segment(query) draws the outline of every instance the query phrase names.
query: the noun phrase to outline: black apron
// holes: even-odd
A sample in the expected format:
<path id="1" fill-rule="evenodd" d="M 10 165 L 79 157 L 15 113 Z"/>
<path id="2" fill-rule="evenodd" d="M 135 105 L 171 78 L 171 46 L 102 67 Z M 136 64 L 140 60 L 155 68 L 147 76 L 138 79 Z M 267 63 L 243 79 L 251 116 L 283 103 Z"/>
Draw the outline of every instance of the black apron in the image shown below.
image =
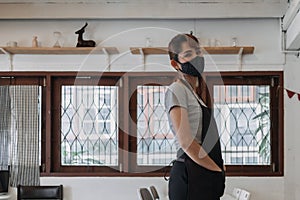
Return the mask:
<path id="1" fill-rule="evenodd" d="M 223 195 L 225 187 L 225 172 L 222 170 L 222 172 L 218 172 L 209 170 L 201 166 L 196 163 L 184 153 L 181 148 L 177 153 L 179 160 L 184 162 L 186 170 L 187 176 L 187 200 L 219 200 L 222 195 Z M 198 101 L 202 110 L 202 129 L 201 144 L 204 149 L 208 154 L 213 161 L 222 169 L 223 169 L 223 162 L 220 143 L 219 136 L 216 123 L 211 110 L 200 103 L 198 98 Z"/>

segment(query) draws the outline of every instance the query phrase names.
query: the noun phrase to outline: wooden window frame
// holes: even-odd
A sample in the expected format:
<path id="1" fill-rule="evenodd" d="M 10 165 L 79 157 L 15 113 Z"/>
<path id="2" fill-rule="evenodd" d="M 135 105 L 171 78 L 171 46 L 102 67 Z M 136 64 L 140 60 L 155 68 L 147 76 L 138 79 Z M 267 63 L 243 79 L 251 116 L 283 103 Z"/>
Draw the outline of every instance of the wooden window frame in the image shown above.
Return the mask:
<path id="1" fill-rule="evenodd" d="M 204 91 L 203 93 L 199 93 L 206 101 L 211 108 L 213 104 L 213 100 L 210 96 L 209 93 L 213 94 L 213 85 L 232 85 L 236 84 L 241 85 L 258 85 L 260 84 L 265 85 L 269 85 L 271 89 L 270 90 L 271 99 L 270 103 L 271 127 L 271 165 L 226 165 L 226 174 L 229 176 L 283 176 L 284 171 L 283 166 L 284 161 L 283 158 L 284 131 L 283 104 L 283 72 L 279 71 L 274 71 L 270 72 L 263 71 L 261 72 L 214 72 L 204 73 L 202 85 L 202 89 L 199 91 Z M 276 84 L 271 82 L 275 80 Z M 276 79 L 271 79 L 272 76 Z M 271 85 L 275 85 L 274 87 Z"/>
<path id="2" fill-rule="evenodd" d="M 137 122 L 137 115 L 136 117 L 137 109 L 137 86 L 145 86 L 149 85 L 154 86 L 160 86 L 162 85 L 167 86 L 171 84 L 176 78 L 176 74 L 172 73 L 159 73 L 161 74 L 153 73 L 149 73 L 142 74 L 132 73 L 128 78 L 129 94 L 133 94 L 129 100 L 129 108 L 131 117 L 134 123 L 127 122 L 130 124 L 129 130 L 131 134 L 129 136 L 129 141 L 131 141 L 129 145 L 129 151 L 134 153 L 129 155 L 129 171 L 136 173 L 140 173 L 145 175 L 150 174 L 159 176 L 165 173 L 166 170 L 169 171 L 171 167 L 163 166 L 139 166 L 136 164 L 137 156 L 137 130 L 136 126 Z"/>
<path id="3" fill-rule="evenodd" d="M 61 104 L 61 86 L 66 85 L 76 85 L 81 86 L 79 85 L 102 86 L 117 86 L 119 77 L 117 76 L 114 77 L 110 76 L 95 76 L 89 75 L 91 76 L 81 76 L 83 77 L 75 76 L 60 76 L 52 77 L 52 90 L 54 94 L 51 99 L 52 103 L 52 132 L 54 133 L 52 136 L 52 153 L 51 151 L 52 158 L 51 163 L 52 171 L 59 173 L 79 173 L 77 174 L 86 173 L 119 173 L 120 158 L 122 160 L 119 156 L 119 162 L 115 170 L 113 167 L 103 166 L 99 167 L 93 166 L 61 166 L 61 131 L 61 108 L 60 110 Z M 122 139 L 123 134 L 119 134 L 119 145 L 121 145 L 123 140 Z M 119 153 L 120 156 L 120 150 Z"/>
<path id="4" fill-rule="evenodd" d="M 57 97 L 53 94 L 57 91 L 56 79 L 70 79 L 76 77 L 93 77 L 96 81 L 101 76 L 110 78 L 120 82 L 123 88 L 119 93 L 122 97 L 122 101 L 120 101 L 120 105 L 119 115 L 124 116 L 130 110 L 130 115 L 133 120 L 137 117 L 134 114 L 136 110 L 136 98 L 133 94 L 136 92 L 134 88 L 138 85 L 143 84 L 157 84 L 157 77 L 169 78 L 165 83 L 169 83 L 170 81 L 175 79 L 176 72 L 133 72 L 129 73 L 121 72 L 43 72 L 0 72 L 0 77 L 14 77 L 13 82 L 6 78 L 0 79 L 0 84 L 20 84 L 24 85 L 29 84 L 33 84 L 32 80 L 36 80 L 36 84 L 42 85 L 42 150 L 42 157 L 41 176 L 128 176 L 132 177 L 139 176 L 163 176 L 164 172 L 170 170 L 170 167 L 162 166 L 160 168 L 147 166 L 136 166 L 136 157 L 125 152 L 131 152 L 136 153 L 136 135 L 135 126 L 129 122 L 132 119 L 120 118 L 119 122 L 123 128 L 119 130 L 119 146 L 121 150 L 119 161 L 127 164 L 122 164 L 122 170 L 118 169 L 114 169 L 106 167 L 85 167 L 85 169 L 76 167 L 70 168 L 63 168 L 56 163 L 60 163 L 58 152 L 61 152 L 57 148 L 59 143 L 55 135 L 57 131 L 55 117 L 58 111 L 54 107 Z M 209 92 L 213 84 L 204 84 L 212 81 L 216 82 L 220 81 L 220 76 L 225 79 L 246 77 L 250 78 L 260 77 L 262 80 L 271 76 L 276 76 L 278 81 L 279 88 L 270 95 L 275 95 L 278 100 L 277 104 L 271 107 L 272 112 L 277 112 L 278 118 L 271 123 L 277 127 L 271 126 L 276 132 L 276 134 L 272 133 L 272 162 L 274 165 L 267 166 L 237 165 L 227 165 L 227 176 L 283 176 L 283 150 L 284 138 L 283 127 L 284 123 L 283 118 L 283 72 L 279 71 L 263 71 L 259 72 L 209 72 L 203 73 L 203 82 L 198 92 L 209 105 L 213 102 L 210 97 Z M 144 81 L 147 79 L 151 81 Z"/>
<path id="5" fill-rule="evenodd" d="M 46 108 L 46 93 L 45 82 L 46 78 L 45 74 L 43 74 L 32 72 L 0 72 L 0 86 L 4 86 L 5 85 L 9 86 L 18 85 L 37 85 L 42 87 L 41 96 L 42 101 L 41 112 L 41 138 L 42 144 L 44 140 L 45 142 L 46 134 L 45 124 L 46 122 L 45 118 Z M 46 149 L 45 145 L 41 145 L 41 163 L 46 163 L 45 162 L 46 154 L 45 156 Z M 42 171 L 45 166 L 45 165 L 42 164 L 40 167 L 40 171 Z"/>
<path id="6" fill-rule="evenodd" d="M 115 168 L 103 166 L 61 166 L 60 163 L 60 108 L 60 87 L 65 84 L 72 85 L 78 76 L 76 73 L 56 73 L 50 76 L 50 82 L 52 94 L 51 97 L 51 124 L 50 128 L 52 131 L 48 133 L 51 137 L 51 144 L 48 140 L 45 145 L 48 145 L 48 164 L 45 172 L 41 172 L 43 176 L 127 176 L 161 176 L 171 167 L 161 166 L 137 166 L 136 161 L 137 143 L 136 132 L 136 87 L 139 85 L 160 85 L 158 82 L 168 85 L 173 82 L 176 74 L 172 72 L 160 73 L 155 72 L 147 73 L 142 72 L 120 73 L 87 73 L 80 74 L 81 78 L 76 82 L 77 84 L 102 85 L 104 84 L 98 84 L 99 77 L 104 77 L 104 79 L 113 79 L 112 84 L 105 81 L 108 85 L 113 85 L 117 83 L 120 87 L 119 92 L 119 159 L 119 165 Z M 95 79 L 95 81 L 91 81 L 91 79 Z M 123 117 L 127 115 L 129 117 Z"/>

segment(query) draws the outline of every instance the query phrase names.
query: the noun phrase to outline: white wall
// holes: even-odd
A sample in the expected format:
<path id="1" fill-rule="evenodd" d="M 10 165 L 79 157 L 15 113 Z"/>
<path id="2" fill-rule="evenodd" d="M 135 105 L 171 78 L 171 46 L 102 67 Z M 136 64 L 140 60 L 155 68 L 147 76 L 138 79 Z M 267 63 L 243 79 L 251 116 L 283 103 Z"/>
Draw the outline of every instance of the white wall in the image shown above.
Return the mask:
<path id="1" fill-rule="evenodd" d="M 147 56 L 147 68 L 143 68 L 140 57 L 135 55 L 131 55 L 128 47 L 145 46 L 146 37 L 150 37 L 152 41 L 152 46 L 167 46 L 169 39 L 179 32 L 189 32 L 192 30 L 197 37 L 200 37 L 201 42 L 205 45 L 209 39 L 218 39 L 222 45 L 230 45 L 230 41 L 232 37 L 237 37 L 240 45 L 255 45 L 255 54 L 251 55 L 247 55 L 243 57 L 243 70 L 281 70 L 284 62 L 284 56 L 280 53 L 279 24 L 277 19 L 261 20 L 254 19 L 244 20 L 238 20 L 88 20 L 89 24 L 84 35 L 85 39 L 93 39 L 97 42 L 98 48 L 105 46 L 114 46 L 119 49 L 120 54 L 111 56 L 112 64 L 111 71 L 142 70 L 170 70 L 166 56 Z M 34 35 L 38 36 L 38 40 L 43 47 L 51 47 L 54 43 L 53 31 L 60 31 L 63 36 L 62 40 L 63 46 L 75 46 L 77 39 L 74 32 L 82 27 L 86 21 L 83 20 L 2 20 L 0 23 L 1 31 L 0 46 L 5 46 L 8 41 L 16 41 L 19 46 L 31 46 L 31 42 Z M 76 56 L 68 55 L 59 56 L 37 55 L 32 56 L 24 55 L 15 55 L 13 61 L 14 71 L 43 70 L 51 71 L 64 70 L 102 70 L 106 68 L 105 55 Z M 215 67 L 219 70 L 239 70 L 238 59 L 238 55 L 227 55 L 225 56 L 212 56 L 213 61 L 217 66 L 211 65 L 211 59 L 206 59 L 209 64 L 208 70 L 216 70 Z M 10 70 L 9 60 L 3 53 L 0 57 L 1 70 Z"/>
<path id="2" fill-rule="evenodd" d="M 128 51 L 130 46 L 145 46 L 145 37 L 151 37 L 153 46 L 167 46 L 169 40 L 178 32 L 188 32 L 192 29 L 196 36 L 200 37 L 204 45 L 209 39 L 214 38 L 219 39 L 222 45 L 230 45 L 231 37 L 237 36 L 240 45 L 255 45 L 254 55 L 244 55 L 242 69 L 238 64 L 238 55 L 207 56 L 207 71 L 231 71 L 242 70 L 246 71 L 279 70 L 285 70 L 285 85 L 300 92 L 298 76 L 299 73 L 299 60 L 291 56 L 285 61 L 285 55 L 281 53 L 279 19 L 220 19 L 210 20 L 88 20 L 89 24 L 84 35 L 85 38 L 96 40 L 100 46 L 116 46 L 121 54 L 110 57 L 113 61 L 110 71 L 156 71 L 161 70 L 166 71 L 170 70 L 167 55 L 148 56 L 146 60 L 145 69 L 139 56 L 133 55 Z M 260 200 L 270 199 L 275 200 L 293 200 L 300 199 L 299 185 L 296 180 L 300 178 L 297 170 L 300 165 L 300 160 L 296 155 L 300 150 L 299 143 L 300 135 L 296 133 L 300 126 L 295 121 L 299 116 L 299 101 L 285 98 L 285 177 L 227 177 L 227 185 L 226 189 L 229 193 L 235 186 L 247 189 L 251 192 L 253 199 Z M 137 187 L 144 186 L 157 185 L 162 196 L 167 196 L 167 184 L 162 177 L 150 178 L 152 177 L 131 178 L 105 177 L 42 177 L 42 184 L 63 184 L 65 188 L 65 200 L 97 199 L 121 199 L 128 200 L 137 199 Z M 64 37 L 63 46 L 76 46 L 75 30 L 79 29 L 86 21 L 80 20 L 0 20 L 1 29 L 0 46 L 5 46 L 8 41 L 17 41 L 19 46 L 31 46 L 32 35 L 36 35 L 43 46 L 50 46 L 54 45 L 53 31 L 61 31 Z M 14 55 L 13 71 L 72 71 L 76 70 L 87 71 L 106 70 L 105 56 L 101 55 L 82 56 L 66 55 L 52 56 L 42 55 Z M 0 55 L 0 71 L 9 71 L 10 67 L 7 55 Z M 283 67 L 287 61 L 287 67 Z"/>
<path id="3" fill-rule="evenodd" d="M 300 147 L 300 137 L 299 133 L 300 125 L 298 122 L 300 115 L 300 102 L 296 95 L 290 99 L 285 93 L 285 107 L 284 105 L 285 113 L 285 172 L 284 187 L 285 195 L 286 199 L 300 199 L 300 193 L 299 189 L 300 187 L 299 183 L 300 173 L 299 171 L 300 167 L 300 161 L 299 157 Z M 289 89 L 298 93 L 300 93 L 300 84 L 299 80 L 300 68 L 300 59 L 293 55 L 287 55 L 287 63 L 284 70 L 285 74 L 285 88 Z"/>

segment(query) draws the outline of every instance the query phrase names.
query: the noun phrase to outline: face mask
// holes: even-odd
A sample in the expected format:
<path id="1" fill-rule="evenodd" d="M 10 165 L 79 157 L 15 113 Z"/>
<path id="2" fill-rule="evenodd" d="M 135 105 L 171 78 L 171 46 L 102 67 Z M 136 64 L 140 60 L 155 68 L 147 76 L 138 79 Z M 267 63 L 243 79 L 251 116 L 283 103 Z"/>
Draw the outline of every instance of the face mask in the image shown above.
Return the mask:
<path id="1" fill-rule="evenodd" d="M 183 73 L 193 76 L 198 77 L 200 77 L 202 72 L 203 72 L 204 68 L 204 58 L 199 56 L 197 56 L 190 61 L 184 63 L 180 63 L 182 68 L 180 71 Z"/>

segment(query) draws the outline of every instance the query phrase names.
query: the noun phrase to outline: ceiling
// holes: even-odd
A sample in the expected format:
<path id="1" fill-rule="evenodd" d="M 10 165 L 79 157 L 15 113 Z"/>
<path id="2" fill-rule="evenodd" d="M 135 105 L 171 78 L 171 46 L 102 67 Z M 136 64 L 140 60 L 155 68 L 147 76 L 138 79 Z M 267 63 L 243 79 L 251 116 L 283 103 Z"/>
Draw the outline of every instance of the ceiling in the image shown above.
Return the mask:
<path id="1" fill-rule="evenodd" d="M 264 3 L 275 3 L 275 4 L 287 2 L 289 0 L 0 0 L 0 3 L 5 4 L 13 3 L 14 4 L 34 3 L 37 4 L 55 4 L 76 3 L 82 4 L 99 3 L 114 3 L 118 4 L 143 3 L 156 3 L 163 2 L 185 4 L 183 3 L 198 4 L 204 4 L 230 3 L 230 4 L 235 3 L 247 3 L 245 4 L 255 3 L 259 4 Z"/>
<path id="2" fill-rule="evenodd" d="M 158 18 L 169 19 L 214 18 L 275 18 L 282 17 L 286 12 L 288 5 L 288 0 L 0 0 L 0 19 L 70 19 L 79 18 L 108 19 L 124 18 L 135 19 L 149 19 Z"/>

